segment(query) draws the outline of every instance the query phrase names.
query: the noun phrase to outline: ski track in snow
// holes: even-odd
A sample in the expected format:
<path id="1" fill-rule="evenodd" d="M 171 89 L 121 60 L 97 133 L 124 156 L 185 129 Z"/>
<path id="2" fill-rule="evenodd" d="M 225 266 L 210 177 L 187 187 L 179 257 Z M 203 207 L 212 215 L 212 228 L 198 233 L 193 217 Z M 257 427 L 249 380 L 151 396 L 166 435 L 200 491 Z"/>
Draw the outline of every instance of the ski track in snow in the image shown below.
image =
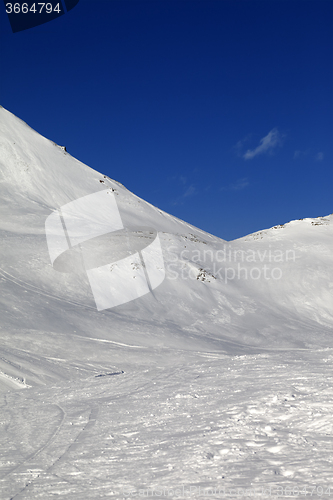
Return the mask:
<path id="1" fill-rule="evenodd" d="M 276 498 L 278 488 L 332 488 L 333 453 L 332 392 L 333 377 L 322 368 L 332 366 L 333 357 L 327 349 L 313 353 L 258 355 L 238 356 L 231 359 L 198 361 L 185 367 L 153 369 L 110 377 L 96 378 L 56 387 L 15 392 L 16 412 L 30 400 L 36 402 L 35 417 L 21 422 L 23 426 L 35 428 L 39 402 L 44 401 L 45 408 L 57 406 L 62 414 L 48 439 L 25 459 L 5 470 L 0 484 L 3 489 L 2 499 L 69 498 L 73 499 L 130 498 L 129 492 L 139 494 L 143 489 L 180 488 L 226 488 L 224 495 L 209 498 L 235 498 L 229 489 L 270 487 L 272 494 L 266 497 L 258 493 L 257 498 Z M 24 429 L 15 428 L 14 441 L 18 442 Z M 14 396 L 7 394 L 6 416 Z M 329 498 L 314 490 L 311 498 Z M 8 450 L 8 455 L 15 461 L 15 452 Z M 177 498 L 200 498 L 186 495 Z M 157 493 L 149 498 L 161 498 Z"/>
<path id="2" fill-rule="evenodd" d="M 52 468 L 65 460 L 65 455 L 79 442 L 82 437 L 95 423 L 98 412 L 98 407 L 92 407 L 79 411 L 75 408 L 66 411 L 60 404 L 56 404 L 61 413 L 61 421 L 54 429 L 48 440 L 33 453 L 26 458 L 19 464 L 6 471 L 0 476 L 0 480 L 9 479 L 10 482 L 26 483 L 16 494 L 9 493 L 10 500 L 25 498 L 37 481 L 47 473 L 52 475 Z M 8 494 L 6 490 L 4 494 Z"/>
<path id="3" fill-rule="evenodd" d="M 38 294 L 52 299 L 70 304 L 86 309 L 96 312 L 96 308 L 92 307 L 88 305 L 84 304 L 64 298 L 60 296 L 46 292 L 40 288 L 26 282 L 19 278 L 15 277 L 6 271 L 0 268 L 0 275 L 4 280 L 9 281 L 20 287 L 28 290 Z"/>

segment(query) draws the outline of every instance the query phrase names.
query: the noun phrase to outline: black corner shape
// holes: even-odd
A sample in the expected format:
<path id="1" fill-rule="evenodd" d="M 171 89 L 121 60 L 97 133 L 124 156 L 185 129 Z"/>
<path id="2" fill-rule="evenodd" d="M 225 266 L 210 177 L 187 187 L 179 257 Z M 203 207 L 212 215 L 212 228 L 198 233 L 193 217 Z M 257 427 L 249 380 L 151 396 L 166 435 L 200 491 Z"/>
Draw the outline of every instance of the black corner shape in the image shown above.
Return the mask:
<path id="1" fill-rule="evenodd" d="M 64 0 L 67 12 L 74 8 L 77 4 L 78 4 L 79 0 Z"/>
<path id="2" fill-rule="evenodd" d="M 3 0 L 5 7 L 13 33 L 32 28 L 50 21 L 59 17 L 66 13 L 61 0 L 49 0 L 45 2 L 30 0 L 13 1 L 7 0 Z M 79 0 L 64 0 L 66 9 L 68 11 L 75 7 L 78 4 Z"/>

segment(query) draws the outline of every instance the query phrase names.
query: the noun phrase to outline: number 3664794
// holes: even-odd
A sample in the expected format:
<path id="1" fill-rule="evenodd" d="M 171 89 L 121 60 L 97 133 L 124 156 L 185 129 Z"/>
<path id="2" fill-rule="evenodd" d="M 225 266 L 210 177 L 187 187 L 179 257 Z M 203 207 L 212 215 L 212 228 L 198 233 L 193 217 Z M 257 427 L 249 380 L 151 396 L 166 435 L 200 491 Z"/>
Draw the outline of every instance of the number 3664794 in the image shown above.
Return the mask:
<path id="1" fill-rule="evenodd" d="M 6 13 L 9 14 L 15 13 L 16 14 L 22 13 L 25 14 L 30 12 L 33 13 L 40 13 L 45 12 L 49 14 L 53 12 L 61 13 L 61 8 L 59 3 L 53 7 L 52 3 L 34 3 L 30 6 L 26 3 L 21 4 L 19 3 L 6 3 Z"/>

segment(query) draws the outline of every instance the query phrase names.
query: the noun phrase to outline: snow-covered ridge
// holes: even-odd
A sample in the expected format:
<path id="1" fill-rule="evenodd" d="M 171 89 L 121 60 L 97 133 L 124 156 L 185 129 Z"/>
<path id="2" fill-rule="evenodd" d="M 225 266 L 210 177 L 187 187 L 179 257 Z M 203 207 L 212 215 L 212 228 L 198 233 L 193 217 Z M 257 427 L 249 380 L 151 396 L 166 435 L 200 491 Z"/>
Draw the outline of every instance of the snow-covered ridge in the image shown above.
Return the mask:
<path id="1" fill-rule="evenodd" d="M 259 239 L 266 237 L 273 239 L 278 239 L 279 237 L 278 233 L 274 230 L 279 230 L 286 229 L 292 232 L 293 236 L 295 237 L 309 226 L 325 226 L 332 225 L 333 218 L 333 214 L 326 216 L 322 216 L 315 218 L 306 218 L 297 220 L 293 220 L 285 224 L 277 225 L 265 230 L 262 230 L 238 239 L 240 240 L 249 241 Z"/>

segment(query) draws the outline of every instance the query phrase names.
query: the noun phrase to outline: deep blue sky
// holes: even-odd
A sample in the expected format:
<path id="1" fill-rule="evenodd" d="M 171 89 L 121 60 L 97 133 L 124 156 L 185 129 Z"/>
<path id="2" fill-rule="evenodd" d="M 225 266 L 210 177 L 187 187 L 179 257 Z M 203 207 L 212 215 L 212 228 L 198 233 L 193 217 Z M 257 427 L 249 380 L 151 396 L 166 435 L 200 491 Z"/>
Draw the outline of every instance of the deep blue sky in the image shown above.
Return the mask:
<path id="1" fill-rule="evenodd" d="M 134 193 L 162 209 L 207 231 L 228 240 L 293 219 L 326 215 L 333 211 L 333 2 L 329 0 L 81 0 L 76 7 L 60 18 L 32 29 L 12 34 L 4 6 L 0 3 L 0 101 L 3 106 L 24 120 L 41 134 L 61 145 L 66 145 L 68 152 L 93 168 L 122 183 Z"/>

